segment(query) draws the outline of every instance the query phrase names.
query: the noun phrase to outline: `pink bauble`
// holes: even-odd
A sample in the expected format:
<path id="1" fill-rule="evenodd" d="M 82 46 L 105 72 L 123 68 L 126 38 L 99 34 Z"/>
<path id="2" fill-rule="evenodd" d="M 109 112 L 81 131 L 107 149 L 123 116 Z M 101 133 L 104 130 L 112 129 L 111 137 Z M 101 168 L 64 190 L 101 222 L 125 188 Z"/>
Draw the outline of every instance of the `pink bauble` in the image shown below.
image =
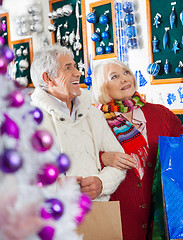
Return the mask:
<path id="1" fill-rule="evenodd" d="M 0 74 L 4 75 L 5 73 L 6 75 L 8 63 L 6 59 L 2 56 L 0 56 Z"/>
<path id="2" fill-rule="evenodd" d="M 2 23 L 2 30 L 5 31 L 7 27 L 6 23 Z"/>
<path id="3" fill-rule="evenodd" d="M 86 212 L 84 213 L 88 213 L 91 209 L 92 205 L 92 202 L 89 196 L 83 193 L 82 194 L 79 201 L 80 208 L 84 210 Z"/>
<path id="4" fill-rule="evenodd" d="M 80 225 L 83 221 L 85 217 L 86 214 L 84 210 L 82 209 L 80 209 L 80 213 L 75 217 L 75 221 L 77 225 Z"/>
<path id="5" fill-rule="evenodd" d="M 37 175 L 38 185 L 40 186 L 44 186 L 52 184 L 57 180 L 59 174 L 59 170 L 58 169 L 54 164 L 50 163 L 47 163 L 43 165 L 39 171 Z"/>
<path id="6" fill-rule="evenodd" d="M 1 36 L 0 37 L 0 47 L 4 46 L 5 44 L 5 38 Z"/>
<path id="7" fill-rule="evenodd" d="M 41 209 L 41 217 L 44 219 L 49 219 L 51 218 L 55 220 L 61 219 L 59 218 L 63 215 L 64 211 L 64 207 L 63 203 L 59 200 L 55 198 L 50 198 L 52 199 L 47 199 L 44 204 L 44 205 Z"/>
<path id="8" fill-rule="evenodd" d="M 4 114 L 5 119 L 2 124 L 0 130 L 1 135 L 6 134 L 9 136 L 10 136 L 16 139 L 19 139 L 19 129 L 15 122 L 10 118 L 9 118 L 7 114 Z"/>
<path id="9" fill-rule="evenodd" d="M 52 226 L 46 225 L 48 226 L 44 226 L 38 234 L 38 236 L 39 236 L 41 240 L 53 240 L 54 236 L 54 232 L 55 232 L 54 228 Z"/>
<path id="10" fill-rule="evenodd" d="M 38 152 L 44 152 L 48 150 L 52 147 L 53 141 L 53 139 L 51 135 L 48 131 L 44 130 L 38 130 L 32 135 L 31 140 L 31 142 L 34 149 Z"/>
<path id="11" fill-rule="evenodd" d="M 17 90 L 14 91 L 9 94 L 8 95 L 6 98 L 9 104 L 9 106 L 17 108 L 22 106 L 24 103 L 24 96 L 22 92 Z"/>

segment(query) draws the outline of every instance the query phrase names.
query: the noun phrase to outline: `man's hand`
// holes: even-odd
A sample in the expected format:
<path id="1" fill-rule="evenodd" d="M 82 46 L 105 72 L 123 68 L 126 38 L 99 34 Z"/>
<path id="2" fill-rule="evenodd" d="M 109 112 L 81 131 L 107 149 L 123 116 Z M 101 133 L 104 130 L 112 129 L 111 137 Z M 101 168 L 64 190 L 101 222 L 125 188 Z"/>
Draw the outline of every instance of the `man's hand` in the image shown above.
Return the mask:
<path id="1" fill-rule="evenodd" d="M 89 176 L 91 177 L 82 178 L 80 182 L 81 190 L 82 192 L 87 194 L 92 200 L 99 196 L 102 191 L 102 186 L 103 188 L 101 180 L 97 177 L 93 176 Z"/>
<path id="2" fill-rule="evenodd" d="M 136 162 L 131 155 L 125 153 L 115 152 L 104 152 L 101 157 L 101 159 L 105 166 L 109 166 L 114 167 L 120 170 L 126 170 L 137 167 L 136 166 Z"/>

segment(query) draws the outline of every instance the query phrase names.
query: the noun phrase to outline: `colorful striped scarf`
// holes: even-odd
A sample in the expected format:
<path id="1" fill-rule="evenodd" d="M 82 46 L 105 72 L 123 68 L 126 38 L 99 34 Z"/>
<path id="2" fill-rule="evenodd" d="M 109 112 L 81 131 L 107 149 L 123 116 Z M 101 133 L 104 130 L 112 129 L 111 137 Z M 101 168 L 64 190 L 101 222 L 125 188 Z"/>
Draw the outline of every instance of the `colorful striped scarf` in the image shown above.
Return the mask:
<path id="1" fill-rule="evenodd" d="M 104 113 L 104 115 L 108 123 L 108 124 L 126 153 L 132 155 L 133 157 L 137 162 L 137 167 L 133 169 L 134 173 L 141 179 L 143 178 L 144 172 L 145 161 L 147 157 L 147 149 L 148 151 L 147 143 L 145 139 L 141 133 L 127 120 L 124 118 L 122 114 L 117 115 L 116 117 L 115 112 L 127 113 L 145 105 L 145 100 L 141 98 L 140 94 L 136 92 L 130 100 L 118 101 L 113 100 L 107 104 L 102 105 L 100 108 Z"/>

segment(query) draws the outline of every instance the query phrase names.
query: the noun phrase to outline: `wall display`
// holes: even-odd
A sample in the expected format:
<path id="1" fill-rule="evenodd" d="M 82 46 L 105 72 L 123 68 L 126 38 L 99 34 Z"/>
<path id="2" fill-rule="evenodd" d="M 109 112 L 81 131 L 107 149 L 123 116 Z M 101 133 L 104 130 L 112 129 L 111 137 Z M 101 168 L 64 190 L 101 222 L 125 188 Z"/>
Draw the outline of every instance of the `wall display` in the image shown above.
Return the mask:
<path id="1" fill-rule="evenodd" d="M 112 58 L 117 57 L 116 46 L 115 22 L 112 20 L 115 19 L 114 2 L 111 0 L 101 0 L 103 1 L 98 1 L 90 4 L 90 12 L 87 16 L 86 19 L 90 24 L 91 22 L 91 30 L 92 34 L 91 37 L 93 52 L 93 59 L 95 60 L 99 59 Z"/>
<path id="2" fill-rule="evenodd" d="M 88 62 L 87 55 L 88 57 L 87 51 L 86 22 L 83 20 L 86 19 L 85 14 L 85 7 L 84 0 L 49 0 L 49 9 L 50 11 L 48 16 L 50 19 L 51 24 L 48 26 L 48 30 L 52 33 L 52 43 L 56 42 L 63 46 L 66 46 L 72 49 L 74 54 L 76 63 L 78 64 L 78 68 L 81 73 L 81 87 L 86 87 L 85 83 L 84 85 L 85 74 L 87 70 Z"/>
<path id="3" fill-rule="evenodd" d="M 9 18 L 9 14 L 7 13 L 1 13 L 0 15 L 0 19 L 1 23 L 0 21 L 1 26 L 0 37 L 3 37 L 5 40 L 5 44 L 8 45 L 9 45 L 10 41 L 10 33 Z"/>
<path id="4" fill-rule="evenodd" d="M 15 58 L 13 62 L 13 80 L 16 80 L 20 85 L 28 87 L 33 87 L 33 84 L 31 80 L 30 73 L 30 67 L 33 59 L 33 55 L 32 38 L 26 38 L 28 39 L 24 39 L 15 41 L 11 41 L 11 48 L 12 48 L 14 52 Z"/>
<path id="5" fill-rule="evenodd" d="M 183 82 L 183 68 L 181 63 L 183 54 L 182 36 L 183 36 L 182 14 L 183 8 L 183 0 L 170 1 L 172 0 L 162 0 L 157 2 L 156 0 L 146 0 L 147 10 L 147 17 L 149 44 L 149 54 L 150 64 L 152 64 L 148 66 L 148 73 L 151 74 L 151 84 L 160 84 L 179 83 Z M 158 63 L 159 67 L 155 64 L 158 61 L 162 61 Z"/>

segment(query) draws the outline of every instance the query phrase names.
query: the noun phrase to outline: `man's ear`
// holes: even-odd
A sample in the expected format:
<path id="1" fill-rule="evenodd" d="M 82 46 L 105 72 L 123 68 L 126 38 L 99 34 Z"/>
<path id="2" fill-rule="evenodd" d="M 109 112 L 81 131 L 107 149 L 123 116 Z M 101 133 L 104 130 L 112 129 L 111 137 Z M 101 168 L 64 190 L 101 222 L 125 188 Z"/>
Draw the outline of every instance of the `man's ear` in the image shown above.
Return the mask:
<path id="1" fill-rule="evenodd" d="M 47 72 L 44 72 L 42 75 L 42 77 L 43 81 L 47 83 L 48 85 L 53 86 L 54 86 L 54 79 L 53 79 L 49 77 Z"/>

